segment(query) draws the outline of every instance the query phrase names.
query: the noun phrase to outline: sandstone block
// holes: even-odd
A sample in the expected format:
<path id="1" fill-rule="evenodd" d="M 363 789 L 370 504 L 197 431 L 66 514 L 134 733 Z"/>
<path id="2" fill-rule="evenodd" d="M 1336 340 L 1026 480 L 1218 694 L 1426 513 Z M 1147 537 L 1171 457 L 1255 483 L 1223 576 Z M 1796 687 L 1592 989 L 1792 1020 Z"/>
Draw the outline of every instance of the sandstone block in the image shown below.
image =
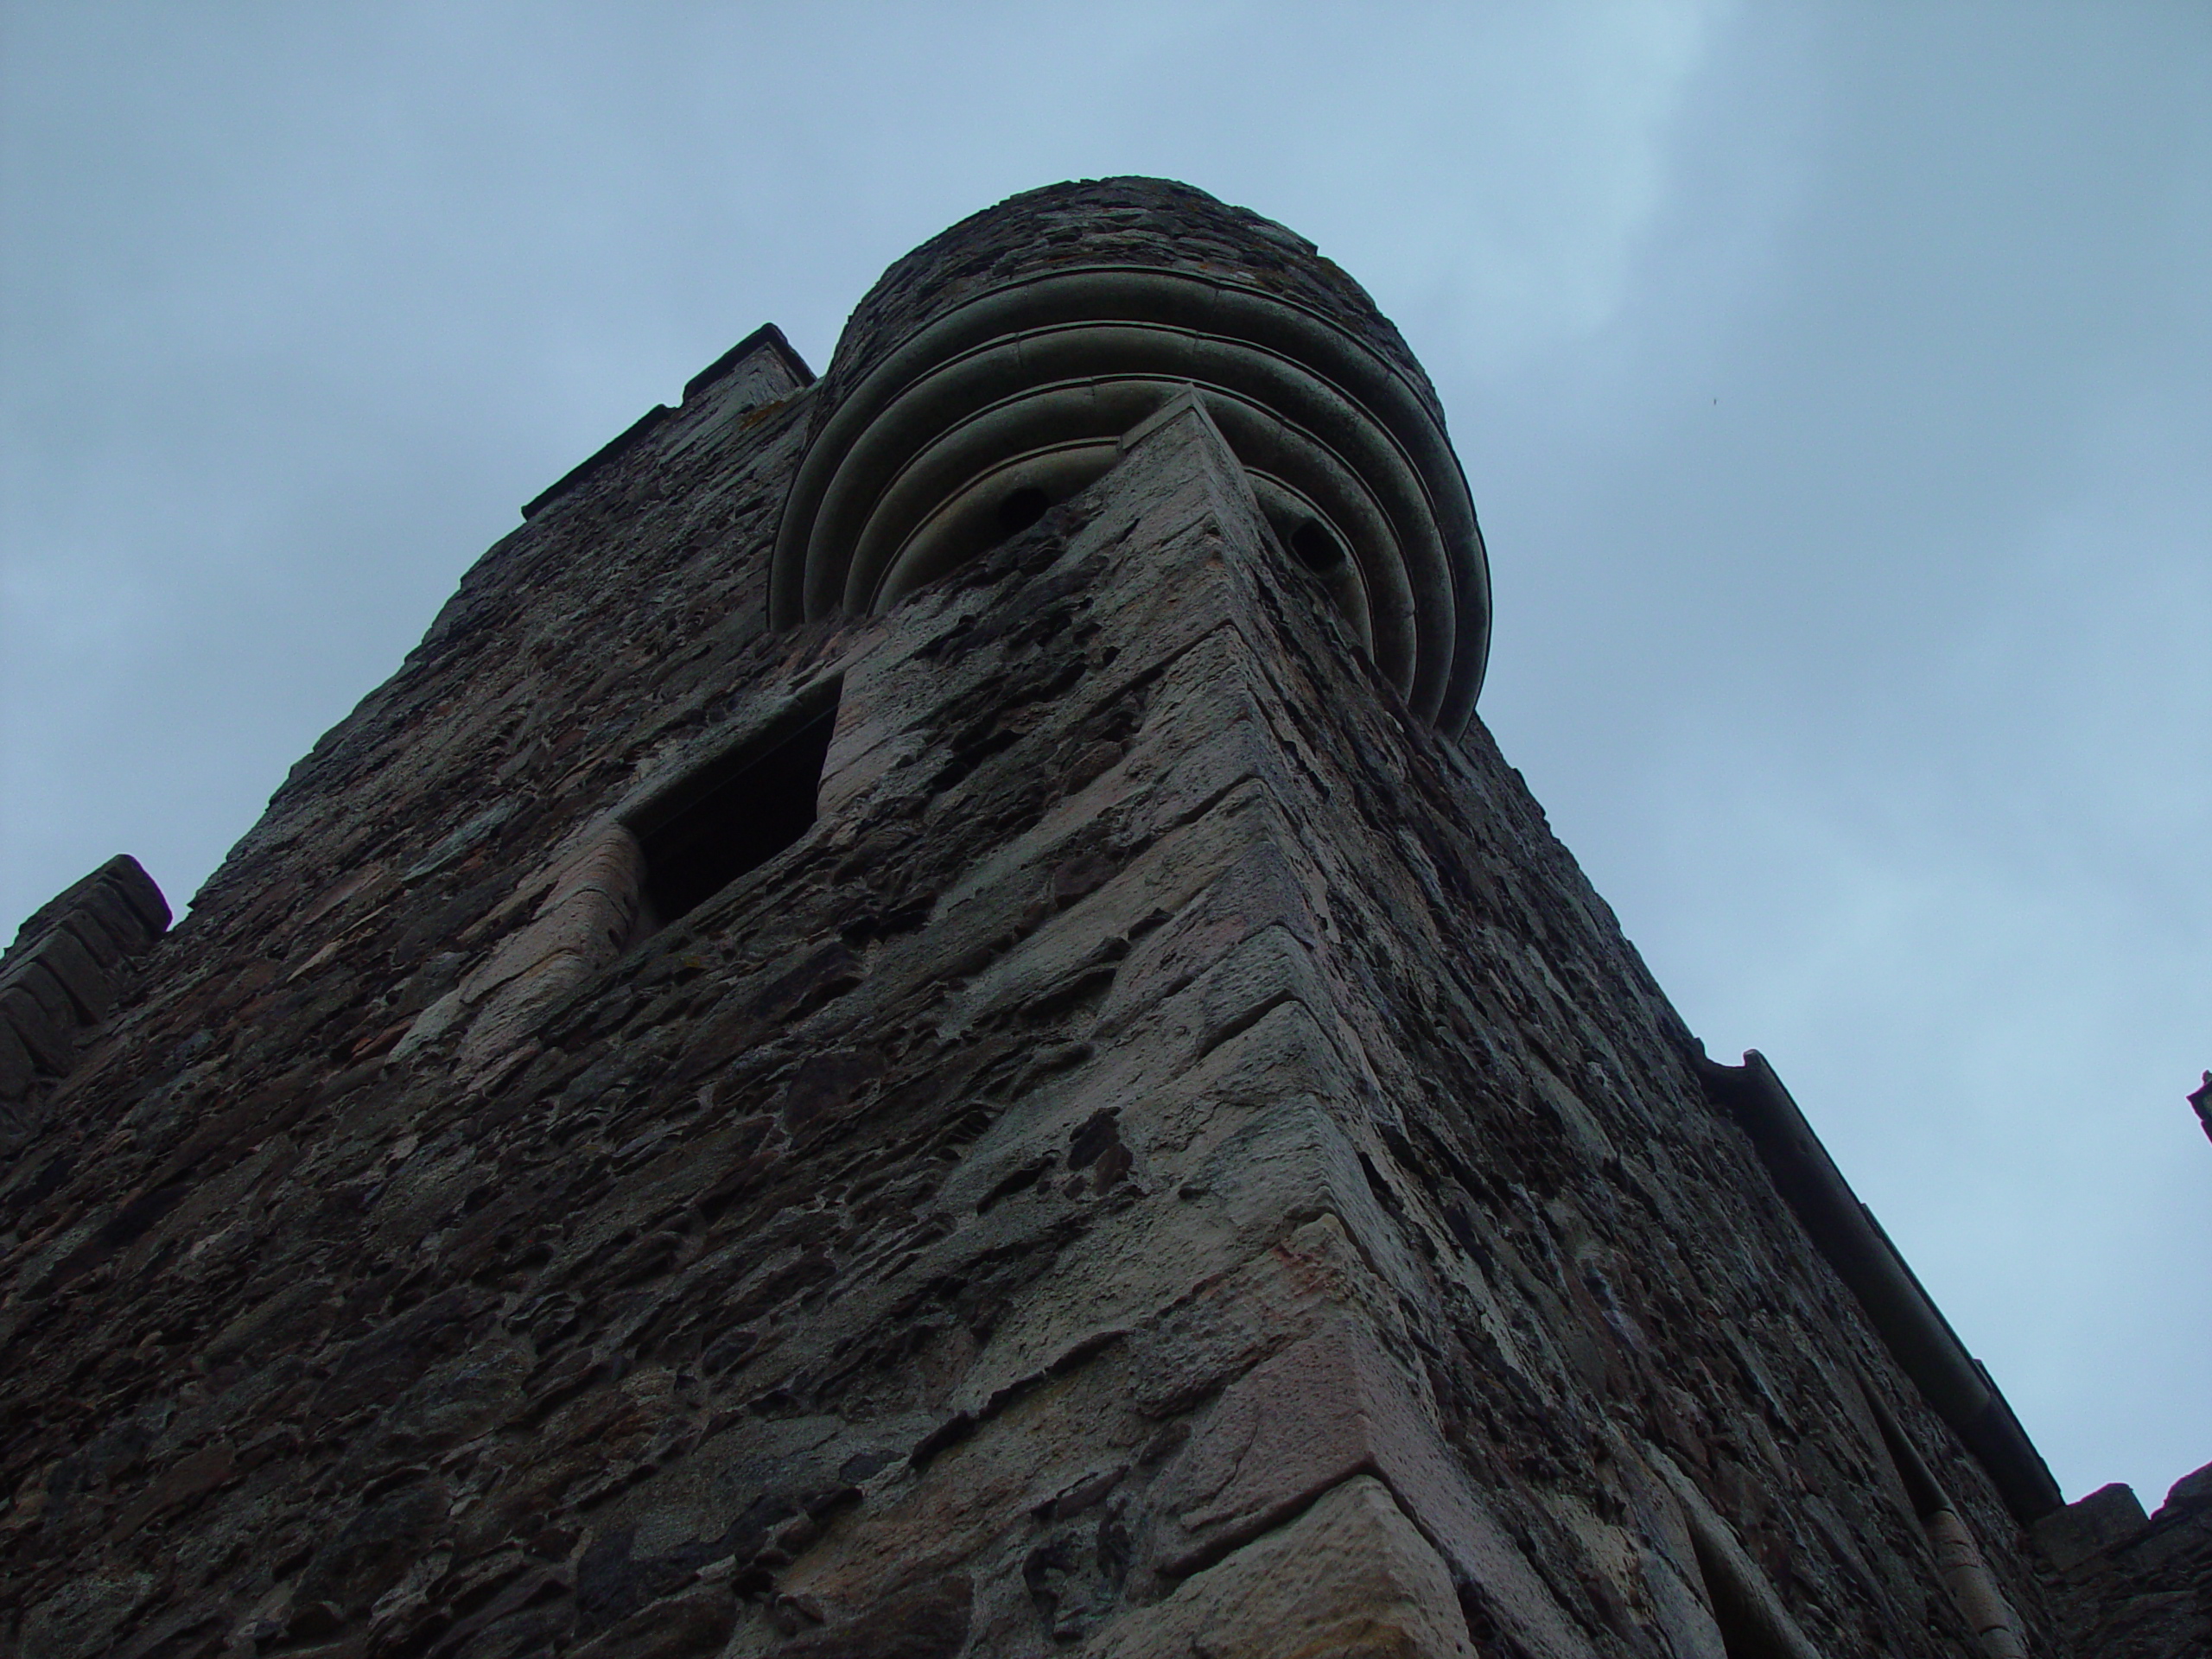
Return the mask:
<path id="1" fill-rule="evenodd" d="M 1321 1492 L 1362 1472 L 1375 1475 L 1488 1613 L 1535 1655 L 1586 1659 L 1588 1647 L 1480 1501 L 1400 1372 L 1358 1321 L 1339 1317 L 1233 1384 L 1160 1479 L 1152 1499 L 1163 1516 L 1151 1545 L 1160 1571 L 1179 1577 L 1200 1568 L 1304 1509 Z"/>
<path id="2" fill-rule="evenodd" d="M 1134 1610 L 1107 1625 L 1080 1650 L 1087 1659 L 1476 1659 L 1445 1565 L 1378 1479 L 1355 1472 L 1282 1525 L 1195 1575 L 1158 1605 Z"/>

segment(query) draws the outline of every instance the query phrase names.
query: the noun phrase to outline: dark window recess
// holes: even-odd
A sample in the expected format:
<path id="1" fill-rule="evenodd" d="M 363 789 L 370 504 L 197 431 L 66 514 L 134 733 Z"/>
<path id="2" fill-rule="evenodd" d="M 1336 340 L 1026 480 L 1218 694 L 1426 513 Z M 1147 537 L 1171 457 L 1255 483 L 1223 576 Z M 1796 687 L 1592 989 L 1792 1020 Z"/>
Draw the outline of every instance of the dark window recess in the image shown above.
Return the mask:
<path id="1" fill-rule="evenodd" d="M 1044 491 L 1033 486 L 1024 486 L 1012 491 L 1001 501 L 996 513 L 1003 534 L 1010 536 L 1027 529 L 1043 518 L 1051 505 Z"/>
<path id="2" fill-rule="evenodd" d="M 1308 569 L 1324 575 L 1332 572 L 1343 564 L 1346 556 L 1342 544 L 1328 528 L 1318 521 L 1308 518 L 1294 531 L 1289 539 L 1292 551 Z"/>
<path id="3" fill-rule="evenodd" d="M 640 935 L 674 921 L 735 880 L 797 842 L 815 822 L 819 784 L 838 709 L 834 690 L 824 705 L 818 702 L 791 722 L 708 764 L 639 814 L 630 825 L 643 849 L 646 869 Z"/>

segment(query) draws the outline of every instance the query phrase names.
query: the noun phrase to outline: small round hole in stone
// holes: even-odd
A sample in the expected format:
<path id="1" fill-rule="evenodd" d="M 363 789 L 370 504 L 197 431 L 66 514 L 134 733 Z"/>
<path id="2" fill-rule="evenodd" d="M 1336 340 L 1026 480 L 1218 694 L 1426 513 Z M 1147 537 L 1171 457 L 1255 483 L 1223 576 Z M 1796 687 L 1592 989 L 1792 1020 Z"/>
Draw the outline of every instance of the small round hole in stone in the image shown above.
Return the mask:
<path id="1" fill-rule="evenodd" d="M 1009 493 L 999 504 L 996 515 L 1004 534 L 1012 535 L 1033 525 L 1044 516 L 1050 504 L 1043 490 L 1033 486 L 1023 486 Z"/>
<path id="2" fill-rule="evenodd" d="M 1342 543 L 1328 527 L 1310 518 L 1299 526 L 1290 537 L 1290 550 L 1307 569 L 1318 574 L 1326 574 L 1334 570 L 1344 562 L 1345 555 Z"/>

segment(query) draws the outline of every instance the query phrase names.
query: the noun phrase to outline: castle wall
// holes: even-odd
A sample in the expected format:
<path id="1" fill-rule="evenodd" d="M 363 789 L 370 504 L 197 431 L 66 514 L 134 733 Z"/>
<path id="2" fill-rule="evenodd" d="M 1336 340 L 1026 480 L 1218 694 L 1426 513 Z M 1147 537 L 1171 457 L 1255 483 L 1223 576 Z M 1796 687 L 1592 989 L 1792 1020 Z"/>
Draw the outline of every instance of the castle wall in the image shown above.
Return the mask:
<path id="1" fill-rule="evenodd" d="M 479 564 L 406 666 L 307 758 L 43 1108 L 50 1123 L 2 1176 L 5 1636 L 10 1654 L 1047 1654 L 1353 1652 L 1611 1655 L 2050 1653 L 2045 1600 L 1991 1483 L 1904 1377 L 1694 1074 L 1691 1039 L 1479 726 L 1454 745 L 1406 715 L 1275 542 L 1201 409 L 1171 410 L 1084 496 L 890 614 L 766 630 L 767 544 L 808 397 L 733 374 L 563 493 Z M 655 839 L 718 756 L 752 757 L 834 702 L 814 821 L 794 842 L 672 922 L 650 913 Z"/>
<path id="2" fill-rule="evenodd" d="M 2073 1652 L 2110 1659 L 2174 1659 L 2212 1650 L 2212 1465 L 2206 1465 L 2176 1482 L 2156 1512 L 2147 1516 L 2131 1488 L 2110 1484 L 2038 1522 L 2034 1532 L 2044 1555 L 2062 1575 L 2054 1597 L 2064 1644 Z"/>

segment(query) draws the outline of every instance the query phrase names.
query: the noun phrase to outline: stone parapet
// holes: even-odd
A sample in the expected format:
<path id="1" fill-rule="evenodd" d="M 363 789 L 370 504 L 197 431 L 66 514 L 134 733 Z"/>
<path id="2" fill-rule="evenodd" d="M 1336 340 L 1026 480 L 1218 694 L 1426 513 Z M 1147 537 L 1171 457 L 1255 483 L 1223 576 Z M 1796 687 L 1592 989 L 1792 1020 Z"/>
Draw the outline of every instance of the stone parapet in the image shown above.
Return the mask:
<path id="1" fill-rule="evenodd" d="M 36 1089 L 67 1077 L 76 1063 L 80 1033 L 105 1020 L 117 998 L 127 960 L 149 947 L 168 927 L 170 912 L 158 888 L 134 858 L 118 855 L 48 903 L 24 922 L 0 963 L 0 1150 L 29 1130 L 22 1117 Z"/>
<path id="2" fill-rule="evenodd" d="M 2063 1575 L 2064 1587 L 2057 1599 L 2071 1651 L 2103 1659 L 2192 1659 L 2212 1651 L 2212 1465 L 2177 1481 L 2156 1514 L 2146 1516 L 2131 1488 L 2117 1484 L 2107 1486 L 2037 1523 L 2036 1541 Z"/>

